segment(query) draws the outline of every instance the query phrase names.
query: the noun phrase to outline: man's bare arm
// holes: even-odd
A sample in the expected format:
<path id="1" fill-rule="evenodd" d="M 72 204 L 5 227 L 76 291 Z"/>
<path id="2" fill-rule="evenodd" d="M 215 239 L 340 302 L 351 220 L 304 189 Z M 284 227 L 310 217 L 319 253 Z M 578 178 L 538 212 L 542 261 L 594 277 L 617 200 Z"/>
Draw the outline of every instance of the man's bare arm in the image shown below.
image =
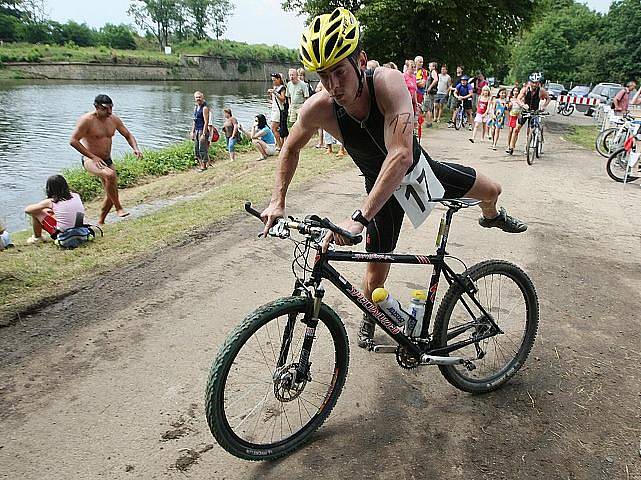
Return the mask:
<path id="1" fill-rule="evenodd" d="M 413 163 L 413 128 L 414 118 L 410 96 L 401 73 L 395 70 L 383 71 L 384 75 L 376 85 L 377 100 L 385 119 L 384 139 L 388 153 L 374 186 L 363 204 L 361 210 L 366 219 L 372 219 L 389 199 L 400 184 L 407 171 Z"/>
<path id="2" fill-rule="evenodd" d="M 545 110 L 551 101 L 551 99 L 549 95 L 545 89 L 541 89 L 541 93 L 540 98 L 544 100 L 545 102 L 542 108 L 542 110 Z M 541 108 L 540 105 L 539 108 Z"/>
<path id="3" fill-rule="evenodd" d="M 116 122 L 116 128 L 118 131 L 126 140 L 131 147 L 135 156 L 142 159 L 142 154 L 138 147 L 137 142 L 135 138 L 131 132 L 126 128 L 124 124 L 120 118 L 114 115 L 114 118 Z"/>
<path id="4" fill-rule="evenodd" d="M 323 100 L 322 93 L 314 96 L 303 105 L 299 113 L 297 121 L 293 126 L 280 152 L 274 186 L 269 206 L 260 214 L 265 224 L 264 235 L 269 229 L 276 219 L 284 215 L 286 193 L 297 168 L 300 152 L 320 126 L 320 122 L 317 121 L 318 117 L 313 110 L 318 108 L 317 104 Z"/>

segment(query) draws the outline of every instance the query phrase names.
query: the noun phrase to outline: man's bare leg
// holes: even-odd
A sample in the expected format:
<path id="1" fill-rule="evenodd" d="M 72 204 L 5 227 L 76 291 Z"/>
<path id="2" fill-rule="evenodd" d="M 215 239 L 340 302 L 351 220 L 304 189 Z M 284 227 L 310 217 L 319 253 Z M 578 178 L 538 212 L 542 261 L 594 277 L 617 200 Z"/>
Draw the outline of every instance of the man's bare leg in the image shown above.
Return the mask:
<path id="1" fill-rule="evenodd" d="M 362 285 L 364 296 L 371 301 L 372 292 L 377 288 L 383 287 L 388 275 L 390 268 L 390 264 L 384 263 L 368 263 Z M 369 342 L 373 337 L 375 325 L 370 316 L 364 315 L 358 334 L 358 346 L 362 348 L 367 348 Z"/>
<path id="2" fill-rule="evenodd" d="M 108 199 L 116 210 L 117 215 L 120 217 L 124 217 L 130 214 L 124 210 L 119 200 L 117 177 L 117 175 L 113 167 L 99 168 L 91 159 L 85 159 L 84 162 L 85 169 L 90 173 L 100 178 L 108 198 L 103 202 L 103 213 L 108 204 L 107 200 Z M 101 219 L 103 221 L 98 224 L 103 224 L 107 214 L 111 208 L 109 204 L 109 208 Z"/>
<path id="3" fill-rule="evenodd" d="M 465 196 L 468 197 L 473 198 L 481 201 L 480 207 L 485 218 L 493 218 L 497 216 L 499 212 L 497 211 L 496 206 L 498 198 L 502 191 L 500 184 L 499 184 L 483 174 L 477 172 L 477 177 L 472 187 Z"/>
<path id="4" fill-rule="evenodd" d="M 466 197 L 470 197 L 481 201 L 480 207 L 482 211 L 483 215 L 479 220 L 479 224 L 484 227 L 489 228 L 495 227 L 509 233 L 521 233 L 527 230 L 527 224 L 514 217 L 508 215 L 504 208 L 497 210 L 496 206 L 498 198 L 502 191 L 501 185 L 481 173 L 477 173 L 477 177 L 471 189 L 467 192 Z"/>

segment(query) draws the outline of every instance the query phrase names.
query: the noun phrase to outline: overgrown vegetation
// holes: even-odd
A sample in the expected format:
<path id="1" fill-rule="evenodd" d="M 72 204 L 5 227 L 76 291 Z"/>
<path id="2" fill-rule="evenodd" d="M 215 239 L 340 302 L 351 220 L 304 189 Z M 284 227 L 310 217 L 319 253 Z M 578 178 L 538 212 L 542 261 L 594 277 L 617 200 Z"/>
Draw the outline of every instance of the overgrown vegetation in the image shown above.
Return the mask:
<path id="1" fill-rule="evenodd" d="M 192 142 L 187 141 L 156 151 L 145 151 L 142 160 L 138 160 L 133 154 L 126 154 L 122 159 L 114 161 L 118 174 L 120 188 L 127 188 L 139 184 L 150 177 L 156 177 L 184 171 L 194 167 L 195 163 Z M 79 194 L 84 201 L 90 200 L 103 195 L 104 191 L 102 185 L 97 177 L 89 175 L 83 168 L 75 167 L 64 171 L 63 174 L 67 180 L 71 189 Z M 210 148 L 210 157 L 220 160 L 227 158 L 225 143 L 222 137 L 220 141 L 212 144 Z M 239 145 L 238 151 L 245 151 L 251 148 L 246 140 Z"/>

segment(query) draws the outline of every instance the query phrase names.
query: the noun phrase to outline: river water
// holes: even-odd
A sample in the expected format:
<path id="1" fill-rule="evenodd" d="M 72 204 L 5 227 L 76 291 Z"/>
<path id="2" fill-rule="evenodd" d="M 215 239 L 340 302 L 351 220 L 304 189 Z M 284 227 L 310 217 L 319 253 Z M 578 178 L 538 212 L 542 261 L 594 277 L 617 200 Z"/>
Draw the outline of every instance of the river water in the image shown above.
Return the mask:
<path id="1" fill-rule="evenodd" d="M 100 93 L 107 93 L 114 102 L 114 113 L 121 117 L 143 149 L 157 149 L 188 138 L 194 105 L 193 92 L 199 89 L 205 93 L 208 104 L 214 109 L 216 122 L 219 129 L 222 123 L 222 109 L 229 107 L 242 124 L 249 126 L 257 113 L 269 114 L 269 102 L 265 92 L 271 85 L 259 82 L 69 82 L 20 80 L 22 81 L 0 81 L 0 220 L 10 231 L 26 228 L 29 224 L 23 212 L 25 205 L 44 199 L 44 186 L 48 176 L 61 172 L 64 168 L 80 166 L 80 156 L 68 143 L 77 119 L 84 113 L 93 109 L 93 98 Z M 112 156 L 116 159 L 131 148 L 117 132 L 113 144 Z"/>

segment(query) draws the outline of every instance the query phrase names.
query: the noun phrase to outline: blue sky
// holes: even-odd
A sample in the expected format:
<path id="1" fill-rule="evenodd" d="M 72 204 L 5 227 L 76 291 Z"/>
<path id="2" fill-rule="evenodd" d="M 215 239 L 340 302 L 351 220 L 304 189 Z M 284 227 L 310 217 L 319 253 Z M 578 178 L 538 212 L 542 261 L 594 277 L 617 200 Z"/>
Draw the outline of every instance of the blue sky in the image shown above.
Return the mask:
<path id="1" fill-rule="evenodd" d="M 292 48 L 296 48 L 299 34 L 304 24 L 304 19 L 293 14 L 282 12 L 279 0 L 231 0 L 236 6 L 234 14 L 230 19 L 227 32 L 224 38 L 252 43 L 280 44 Z M 93 27 L 100 27 L 106 23 L 131 23 L 131 19 L 127 16 L 126 11 L 130 3 L 130 0 L 110 0 L 104 3 L 93 0 L 45 0 L 47 10 L 52 19 L 63 22 L 70 20 L 84 22 Z M 587 0 L 587 5 L 591 8 L 602 12 L 606 12 L 612 0 Z M 103 4 L 98 8 L 99 3 Z"/>

